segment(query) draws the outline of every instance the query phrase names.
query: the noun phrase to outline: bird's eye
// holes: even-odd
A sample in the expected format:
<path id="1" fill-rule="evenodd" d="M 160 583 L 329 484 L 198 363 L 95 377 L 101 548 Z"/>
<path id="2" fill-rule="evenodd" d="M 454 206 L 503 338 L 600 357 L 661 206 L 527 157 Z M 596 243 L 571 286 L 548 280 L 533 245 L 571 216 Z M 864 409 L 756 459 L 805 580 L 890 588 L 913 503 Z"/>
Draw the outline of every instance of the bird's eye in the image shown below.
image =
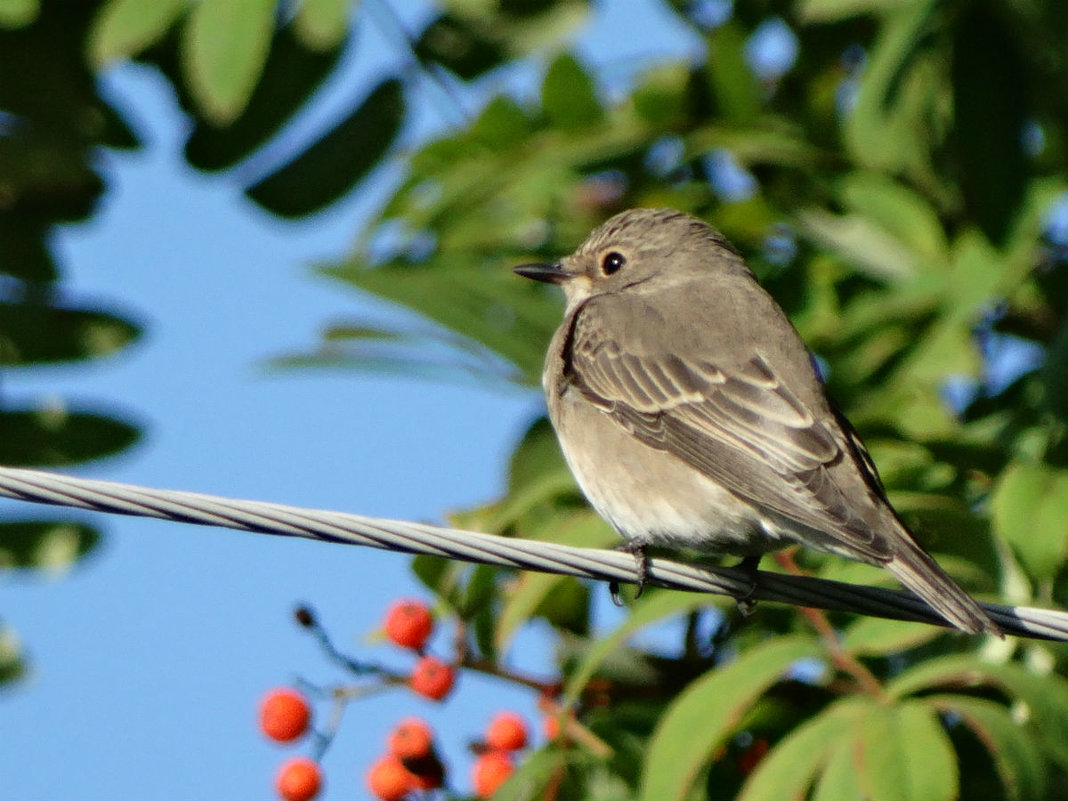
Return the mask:
<path id="1" fill-rule="evenodd" d="M 612 251 L 605 255 L 602 262 L 602 270 L 605 275 L 611 275 L 615 273 L 625 265 L 626 261 L 624 256 L 618 252 Z"/>

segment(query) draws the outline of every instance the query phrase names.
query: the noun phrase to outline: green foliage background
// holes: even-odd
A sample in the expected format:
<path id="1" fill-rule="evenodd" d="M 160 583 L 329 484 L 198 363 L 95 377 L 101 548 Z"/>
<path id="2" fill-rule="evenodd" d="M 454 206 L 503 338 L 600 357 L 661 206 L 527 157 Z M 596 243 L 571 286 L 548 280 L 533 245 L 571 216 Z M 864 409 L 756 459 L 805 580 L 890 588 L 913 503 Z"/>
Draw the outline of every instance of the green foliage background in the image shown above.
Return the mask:
<path id="1" fill-rule="evenodd" d="M 1068 530 L 1068 275 L 1064 245 L 1048 237 L 1049 211 L 1068 188 L 1068 6 L 1053 0 L 740 0 L 715 20 L 713 2 L 667 2 L 704 49 L 689 62 L 653 64 L 609 102 L 600 77 L 567 52 L 568 34 L 592 11 L 583 0 L 439 0 L 440 15 L 410 40 L 395 27 L 396 46 L 411 49 L 410 68 L 364 88 L 349 114 L 244 189 L 249 198 L 276 216 L 299 217 L 327 208 L 387 159 L 402 160 L 405 178 L 344 260 L 319 267 L 342 288 L 370 292 L 420 313 L 416 325 L 386 330 L 357 323 L 325 327 L 319 348 L 279 359 L 291 366 L 330 365 L 533 385 L 561 309 L 558 297 L 509 274 L 510 264 L 566 254 L 602 219 L 626 207 L 670 205 L 706 218 L 739 246 L 827 367 L 830 390 L 867 441 L 897 509 L 939 559 L 973 594 L 1019 604 L 1064 605 Z M 419 559 L 413 569 L 471 631 L 470 659 L 492 664 L 506 655 L 516 629 L 539 617 L 557 634 L 562 704 L 573 708 L 583 737 L 536 752 L 499 796 L 519 798 L 1068 798 L 1068 692 L 1063 645 L 964 638 L 916 624 L 830 616 L 823 632 L 797 610 L 767 606 L 742 626 L 723 603 L 724 621 L 712 643 L 696 638 L 709 599 L 649 590 L 618 631 L 594 636 L 589 617 L 591 587 L 569 579 Z M 343 48 L 370 14 L 391 25 L 387 0 L 352 7 L 343 0 L 212 0 L 0 1 L 0 76 L 0 113 L 0 366 L 9 371 L 47 362 L 89 360 L 124 347 L 140 334 L 137 322 L 108 310 L 70 307 L 62 298 L 62 273 L 48 245 L 51 226 L 89 216 L 106 185 L 92 158 L 96 149 L 140 146 L 118 112 L 98 94 L 95 71 L 116 58 L 150 63 L 172 83 L 194 124 L 185 151 L 191 166 L 224 174 L 279 136 L 337 64 Z M 507 535 L 607 547 L 615 536 L 584 506 L 543 419 L 533 425 L 513 456 L 505 498 L 455 516 L 456 524 Z M 0 464 L 48 467 L 98 458 L 129 446 L 139 433 L 127 415 L 85 408 L 18 409 L 0 399 Z M 0 567 L 32 571 L 69 563 L 91 551 L 100 533 L 57 515 L 52 521 L 0 521 Z M 398 146 L 417 88 L 427 89 L 457 117 L 450 133 L 407 153 Z M 757 29 L 774 18 L 786 23 L 799 43 L 796 63 L 782 75 L 757 74 L 747 50 Z M 544 65 L 540 97 L 527 103 L 499 95 L 465 115 L 488 75 L 523 59 Z M 655 656 L 627 644 L 636 630 L 680 615 L 690 620 L 678 658 Z M 992 379 L 992 357 L 1005 341 L 1029 342 L 1043 358 L 1008 385 Z M 824 577 L 874 583 L 888 580 L 870 568 L 798 553 L 802 567 Z M 23 668 L 12 632 L 0 628 L 0 680 L 14 680 Z M 728 191 L 717 179 L 726 154 L 754 179 L 750 191 Z M 953 408 L 943 393 L 951 380 L 963 400 Z"/>

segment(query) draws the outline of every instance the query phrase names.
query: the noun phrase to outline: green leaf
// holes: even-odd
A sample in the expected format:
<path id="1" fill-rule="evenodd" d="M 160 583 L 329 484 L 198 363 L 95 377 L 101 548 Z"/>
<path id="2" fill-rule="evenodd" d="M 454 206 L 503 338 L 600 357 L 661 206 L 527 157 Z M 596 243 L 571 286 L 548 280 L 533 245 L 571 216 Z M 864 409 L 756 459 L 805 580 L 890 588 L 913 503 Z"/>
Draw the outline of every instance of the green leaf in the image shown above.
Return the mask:
<path id="1" fill-rule="evenodd" d="M 495 647 L 502 654 L 520 627 L 536 614 L 542 615 L 554 625 L 582 635 L 588 625 L 588 589 L 573 578 L 544 573 L 524 572 L 508 594 L 497 621 Z M 603 547 L 617 537 L 605 523 L 592 512 L 568 511 L 552 518 L 532 534 L 538 539 L 579 547 Z M 576 598 L 575 586 L 584 592 Z"/>
<path id="2" fill-rule="evenodd" d="M 38 222 L 31 223 L 20 215 L 10 215 L 0 215 L 0 242 L 5 256 L 0 274 L 8 275 L 22 280 L 38 282 L 54 281 L 58 274 L 55 261 L 45 240 L 45 228 Z M 2 145 L 0 145 L 0 171 L 9 177 L 9 172 L 6 168 Z"/>
<path id="3" fill-rule="evenodd" d="M 812 801 L 842 801 L 846 799 L 860 799 L 866 797 L 866 792 L 861 784 L 860 751 L 858 744 L 859 729 L 863 726 L 863 719 L 854 722 L 851 728 L 842 730 L 839 742 L 831 750 L 830 755 L 812 793 Z"/>
<path id="4" fill-rule="evenodd" d="M 980 358 L 974 342 L 971 326 L 946 314 L 932 324 L 898 367 L 898 373 L 912 381 L 925 380 L 933 391 L 948 375 L 977 375 L 980 368 Z M 944 418 L 944 406 L 939 399 L 928 395 L 922 402 L 936 404 L 932 411 Z M 913 427 L 914 435 L 918 438 L 923 435 Z M 908 423 L 906 419 L 901 421 L 904 426 Z M 930 433 L 936 434 L 937 428 Z"/>
<path id="5" fill-rule="evenodd" d="M 630 637 L 643 628 L 666 618 L 684 614 L 709 603 L 709 599 L 701 594 L 683 593 L 647 590 L 644 596 L 634 603 L 628 618 L 611 634 L 596 641 L 586 652 L 582 660 L 575 668 L 568 679 L 564 693 L 566 700 L 562 702 L 565 707 L 572 704 L 601 664 Z"/>
<path id="6" fill-rule="evenodd" d="M 267 361 L 270 366 L 282 368 L 337 368 L 398 374 L 414 377 L 497 385 L 516 376 L 514 367 L 489 353 L 477 343 L 441 327 L 403 320 L 396 327 L 391 324 L 332 324 L 322 332 L 321 341 L 317 349 L 304 353 L 280 354 Z"/>
<path id="7" fill-rule="evenodd" d="M 443 604 L 458 616 L 474 626 L 476 635 L 488 648 L 485 653 L 492 653 L 491 627 L 493 623 L 491 602 L 496 591 L 496 583 L 502 569 L 486 565 L 474 564 L 438 556 L 418 555 L 411 560 L 411 569 L 416 578 L 437 596 Z"/>
<path id="8" fill-rule="evenodd" d="M 325 51 L 334 49 L 342 42 L 348 29 L 352 0 L 301 0 L 299 8 L 293 24 L 298 37 L 306 46 L 314 50 Z"/>
<path id="9" fill-rule="evenodd" d="M 519 762 L 514 773 L 493 795 L 494 801 L 532 801 L 550 796 L 549 787 L 558 788 L 559 777 L 566 767 L 565 751 L 553 748 L 543 748 L 525 756 Z"/>
<path id="10" fill-rule="evenodd" d="M 830 757 L 841 748 L 844 736 L 852 743 L 851 731 L 864 719 L 871 702 L 867 698 L 851 697 L 836 702 L 793 730 L 765 756 L 743 786 L 737 801 L 781 801 L 785 799 L 800 799 L 806 797 L 807 791 Z"/>
<path id="11" fill-rule="evenodd" d="M 967 323 L 969 330 L 978 318 L 987 311 L 992 298 L 1011 290 L 1014 284 L 1006 282 L 1006 261 L 1003 254 L 992 246 L 986 236 L 974 228 L 966 228 L 959 233 L 952 246 L 950 281 L 947 287 L 948 314 L 957 320 Z M 1013 279 L 1011 273 L 1007 277 Z"/>
<path id="12" fill-rule="evenodd" d="M 141 328 L 130 321 L 100 311 L 0 302 L 0 366 L 21 366 L 46 362 L 77 361 L 104 356 L 124 347 L 140 336 Z"/>
<path id="13" fill-rule="evenodd" d="M 846 173 L 839 192 L 847 206 L 892 236 L 914 254 L 913 263 L 930 269 L 947 267 L 949 262 L 949 246 L 945 232 L 936 212 L 925 198 L 884 174 L 861 171 Z"/>
<path id="14" fill-rule="evenodd" d="M 1025 728 L 1014 720 L 1011 710 L 993 701 L 960 695 L 932 695 L 924 698 L 924 702 L 943 712 L 960 717 L 962 723 L 970 729 L 989 752 L 1008 798 L 1020 801 L 1047 797 L 1048 771 L 1038 744 Z"/>
<path id="15" fill-rule="evenodd" d="M 0 29 L 15 29 L 30 25 L 36 20 L 40 12 L 39 0 L 0 0 Z"/>
<path id="16" fill-rule="evenodd" d="M 518 529 L 524 537 L 578 545 L 587 544 L 594 546 L 618 540 L 606 523 L 592 524 L 597 536 L 582 535 L 580 543 L 573 533 L 566 533 L 575 521 L 600 521 L 599 517 L 577 506 L 575 501 L 582 496 L 563 458 L 556 436 L 547 418 L 541 417 L 530 427 L 511 457 L 508 474 L 508 490 L 506 495 L 497 503 L 450 515 L 450 522 L 459 528 L 471 527 L 490 533 L 507 533 Z"/>
<path id="17" fill-rule="evenodd" d="M 794 662 L 800 659 L 817 656 L 822 652 L 818 641 L 811 637 L 793 636 L 770 640 L 744 653 L 735 662 L 717 667 L 689 685 L 665 710 L 650 740 L 638 798 L 653 800 L 684 799 L 690 797 L 690 790 L 701 768 L 718 748 L 732 735 L 746 713 L 769 687 L 776 683 Z"/>
<path id="18" fill-rule="evenodd" d="M 847 652 L 862 656 L 884 656 L 898 653 L 930 641 L 942 633 L 939 629 L 926 624 L 877 618 L 861 617 L 849 625 L 842 638 L 841 646 Z"/>
<path id="19" fill-rule="evenodd" d="M 421 33 L 414 47 L 415 52 L 420 61 L 436 62 L 450 70 L 463 80 L 470 81 L 499 65 L 505 60 L 506 54 L 499 43 L 483 34 L 470 22 L 452 14 L 446 13 L 433 20 Z"/>
<path id="20" fill-rule="evenodd" d="M 1031 574 L 1044 579 L 1052 577 L 1061 567 L 1068 552 L 1068 471 L 1041 464 L 1029 464 L 1017 462 L 1009 466 L 999 478 L 992 495 L 991 507 L 995 529 L 1017 552 Z"/>
<path id="21" fill-rule="evenodd" d="M 184 32 L 182 53 L 185 75 L 192 95 L 204 116 L 214 124 L 225 125 L 238 117 L 244 109 L 262 72 L 275 24 L 276 0 L 199 0 L 193 7 Z"/>
<path id="22" fill-rule="evenodd" d="M 603 591 L 600 584 L 590 585 L 575 578 L 566 578 L 552 584 L 550 590 L 541 597 L 540 602 L 533 610 L 533 614 L 547 623 L 559 632 L 565 632 L 581 636 L 588 636 L 590 632 L 590 599 L 593 590 Z M 499 629 L 495 624 L 494 632 L 495 644 L 498 640 Z"/>
<path id="23" fill-rule="evenodd" d="M 465 514 L 456 515 L 456 523 L 461 526 L 474 526 L 479 530 L 495 533 L 505 533 L 515 527 L 522 529 L 525 536 L 533 535 L 530 524 L 545 514 L 547 505 L 557 506 L 557 501 L 562 497 L 577 497 L 579 492 L 571 473 L 565 469 L 546 474 L 520 489 L 510 492 L 499 502 L 487 507 L 481 507 Z M 565 520 L 576 510 L 572 507 L 564 511 Z M 556 509 L 551 513 L 556 517 Z M 607 523 L 602 528 L 608 530 Z M 555 539 L 550 533 L 549 539 Z"/>
<path id="24" fill-rule="evenodd" d="M 99 544 L 100 536 L 95 528 L 65 520 L 44 521 L 0 522 L 0 569 L 11 568 L 29 568 L 45 570 L 54 573 L 62 573 L 69 569 L 73 563 L 83 558 Z"/>
<path id="25" fill-rule="evenodd" d="M 502 570 L 495 566 L 476 564 L 469 567 L 467 573 L 468 579 L 460 596 L 460 602 L 456 609 L 460 618 L 468 623 L 473 630 L 476 646 L 481 653 L 489 659 L 496 661 L 498 657 L 494 642 L 494 635 L 496 625 L 494 603 L 498 593 L 498 583 Z"/>
<path id="26" fill-rule="evenodd" d="M 1002 281 L 1006 287 L 1016 288 L 1030 276 L 1034 275 L 1036 247 L 1040 247 L 1048 228 L 1050 211 L 1068 189 L 1068 176 L 1058 174 L 1031 178 L 1027 184 L 1023 200 L 1016 212 L 1013 229 L 1009 237 L 998 249 L 1002 256 Z M 1047 272 L 1044 278 L 1057 275 L 1058 271 Z M 1063 298 L 1067 293 L 1058 293 Z"/>
<path id="27" fill-rule="evenodd" d="M 900 282 L 918 272 L 917 257 L 904 243 L 871 220 L 858 215 L 836 215 L 822 208 L 811 207 L 799 210 L 797 216 L 802 232 L 819 246 L 833 251 L 875 280 Z"/>
<path id="28" fill-rule="evenodd" d="M 448 581 L 448 577 L 454 568 L 459 569 L 461 564 L 455 560 L 451 560 L 444 557 L 421 554 L 415 556 L 411 561 L 411 569 L 416 578 L 434 593 L 442 597 L 447 597 L 451 588 Z"/>
<path id="29" fill-rule="evenodd" d="M 106 108 L 81 95 L 81 81 L 89 81 L 88 75 L 64 75 L 32 82 L 28 79 L 4 90 L 5 96 L 0 103 L 11 103 L 4 111 L 11 121 L 0 138 L 0 173 L 3 177 L 7 206 L 0 221 L 0 235 L 5 239 L 3 269 L 10 274 L 35 278 L 53 268 L 36 251 L 44 246 L 47 226 L 56 222 L 81 220 L 89 216 L 104 188 L 103 180 L 89 162 L 85 143 L 79 140 L 84 134 L 76 133 L 77 121 L 61 119 L 71 113 L 65 109 L 54 113 L 61 118 L 47 125 L 51 132 L 48 136 L 31 134 L 32 129 L 20 115 L 32 111 L 38 103 L 32 97 L 33 93 L 55 91 L 79 105 L 100 124 L 99 135 L 104 135 L 109 117 Z M 0 70 L 20 70 L 17 50 L 10 54 L 0 51 Z M 30 264 L 11 263 L 15 257 L 26 257 Z M 68 124 L 73 130 L 64 130 Z"/>
<path id="30" fill-rule="evenodd" d="M 684 64 L 668 64 L 658 66 L 640 75 L 641 84 L 636 87 L 632 96 L 635 112 L 647 123 L 658 127 L 671 124 L 683 117 L 686 111 L 686 88 L 690 78 L 690 68 Z"/>
<path id="31" fill-rule="evenodd" d="M 929 130 L 926 102 L 930 89 L 928 76 L 909 69 L 922 46 L 932 10 L 939 4 L 933 0 L 914 1 L 897 4 L 883 15 L 877 39 L 867 53 L 865 66 L 852 110 L 845 121 L 844 140 L 850 154 L 861 166 L 878 171 L 895 172 L 911 167 L 920 167 L 925 155 L 920 133 Z"/>
<path id="32" fill-rule="evenodd" d="M 553 332 L 559 323 L 561 312 L 559 298 L 543 292 L 511 273 L 506 264 L 473 264 L 460 262 L 454 257 L 435 256 L 424 263 L 412 264 L 398 260 L 371 268 L 356 263 L 322 269 L 324 273 L 411 309 L 484 346 L 518 367 L 521 381 L 533 386 L 539 382 L 546 349 Z"/>
<path id="33" fill-rule="evenodd" d="M 308 215 L 324 208 L 351 190 L 380 162 L 394 141 L 404 119 L 405 110 L 402 84 L 398 79 L 390 78 L 380 83 L 350 114 L 316 142 L 290 161 L 244 191 L 248 197 L 272 213 L 293 218 Z"/>
<path id="34" fill-rule="evenodd" d="M 508 150 L 531 134 L 532 124 L 520 106 L 513 99 L 506 97 L 495 97 L 488 103 L 471 127 L 471 135 L 474 140 L 479 141 L 492 149 Z"/>
<path id="35" fill-rule="evenodd" d="M 874 704 L 860 727 L 860 783 L 864 791 L 863 797 L 878 801 L 913 801 L 918 798 L 927 801 L 950 801 L 958 796 L 959 776 L 955 752 L 935 712 L 920 701 L 892 705 Z"/>
<path id="36" fill-rule="evenodd" d="M 550 51 L 575 38 L 575 33 L 590 19 L 591 0 L 504 0 L 498 4 L 503 12 L 499 20 L 502 24 L 493 26 L 499 30 L 502 41 L 506 42 L 510 53 L 532 54 L 538 51 Z M 455 5 L 468 5 L 472 17 L 479 17 L 485 7 L 485 0 L 458 0 Z"/>
<path id="37" fill-rule="evenodd" d="M 1030 718 L 1045 748 L 1062 767 L 1068 766 L 1068 682 L 1056 674 L 1037 676 L 1014 664 L 997 664 L 982 662 L 973 657 L 952 655 L 925 661 L 906 671 L 885 686 L 886 693 L 896 698 L 933 689 L 948 687 L 959 688 L 995 687 L 1005 692 L 1021 705 L 1017 712 Z"/>
<path id="38" fill-rule="evenodd" d="M 508 472 L 508 491 L 510 495 L 535 483 L 540 481 L 546 476 L 555 475 L 568 470 L 554 430 L 547 417 L 541 416 L 528 429 L 510 458 Z"/>
<path id="39" fill-rule="evenodd" d="M 795 9 L 799 19 L 803 24 L 833 22 L 864 14 L 874 14 L 911 4 L 915 0 L 799 0 Z"/>
<path id="40" fill-rule="evenodd" d="M 542 85 L 541 98 L 545 113 L 554 126 L 566 131 L 579 132 L 600 124 L 605 116 L 597 99 L 593 83 L 578 61 L 570 55 L 562 54 L 549 66 Z"/>
<path id="41" fill-rule="evenodd" d="M 97 12 L 87 37 L 87 48 L 90 61 L 99 67 L 112 61 L 125 58 L 139 53 L 162 39 L 188 5 L 187 0 L 156 0 L 150 3 L 139 0 L 108 0 Z"/>
<path id="42" fill-rule="evenodd" d="M 713 89 L 720 111 L 731 123 L 744 124 L 755 118 L 760 109 L 762 91 L 746 60 L 745 51 L 746 42 L 744 29 L 736 23 L 728 22 L 715 30 L 709 38 L 708 60 L 705 70 Z"/>
<path id="43" fill-rule="evenodd" d="M 1024 125 L 1034 115 L 1023 87 L 1028 83 L 1025 60 L 1014 33 L 999 15 L 980 3 L 967 4 L 954 27 L 952 78 L 954 113 L 954 134 L 964 199 L 969 211 L 990 240 L 999 244 L 1004 242 L 1025 192 L 1028 176 L 1028 162 L 1024 149 Z"/>
<path id="44" fill-rule="evenodd" d="M 0 687 L 25 677 L 27 670 L 26 664 L 22 657 L 22 650 L 18 636 L 12 628 L 0 620 Z"/>
<path id="45" fill-rule="evenodd" d="M 725 148 L 744 166 L 774 165 L 812 167 L 821 162 L 826 156 L 820 149 L 802 137 L 795 131 L 771 125 L 758 127 L 751 125 L 732 127 L 700 127 L 684 138 L 688 152 L 697 153 L 713 148 Z M 755 199 L 746 204 L 741 204 L 743 209 L 748 209 L 751 213 L 765 211 L 765 207 L 757 205 Z M 683 194 L 684 204 L 692 202 L 687 194 Z"/>
<path id="46" fill-rule="evenodd" d="M 1062 321 L 1059 329 L 1052 339 L 1047 351 L 1046 360 L 1041 373 L 1045 391 L 1044 400 L 1047 407 L 1063 421 L 1068 421 L 1068 317 Z"/>
<path id="47" fill-rule="evenodd" d="M 0 411 L 0 464 L 17 467 L 50 467 L 75 464 L 121 452 L 137 441 L 140 433 L 136 427 L 109 417 L 85 412 L 73 412 L 59 407 L 38 409 L 30 411 Z"/>
<path id="48" fill-rule="evenodd" d="M 324 51 L 309 48 L 302 41 L 294 23 L 278 30 L 275 35 L 261 76 L 242 114 L 224 127 L 199 119 L 185 144 L 185 155 L 190 164 L 202 170 L 218 170 L 228 168 L 250 155 L 279 131 L 300 110 L 336 67 L 341 55 L 340 46 Z"/>

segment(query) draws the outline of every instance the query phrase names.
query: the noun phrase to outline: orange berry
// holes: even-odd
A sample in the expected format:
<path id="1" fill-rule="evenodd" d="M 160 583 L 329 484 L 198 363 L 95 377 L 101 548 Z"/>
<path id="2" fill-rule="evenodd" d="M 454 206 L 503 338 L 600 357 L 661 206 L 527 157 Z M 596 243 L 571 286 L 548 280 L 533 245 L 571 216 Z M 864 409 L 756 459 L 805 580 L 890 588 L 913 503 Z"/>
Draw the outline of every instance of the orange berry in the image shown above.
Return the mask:
<path id="1" fill-rule="evenodd" d="M 498 751 L 489 751 L 480 755 L 473 766 L 472 777 L 475 793 L 478 798 L 487 799 L 492 797 L 500 786 L 512 775 L 515 769 L 513 761 L 508 754 Z"/>
<path id="2" fill-rule="evenodd" d="M 453 668 L 437 658 L 430 656 L 424 656 L 419 660 L 414 668 L 410 678 L 410 687 L 416 692 L 434 700 L 442 700 L 452 689 L 455 677 Z"/>
<path id="3" fill-rule="evenodd" d="M 276 788 L 281 798 L 287 801 L 309 801 L 317 795 L 321 787 L 322 781 L 320 766 L 312 760 L 302 757 L 298 757 L 286 761 L 280 768 L 276 777 Z"/>
<path id="4" fill-rule="evenodd" d="M 305 696 L 292 688 L 275 688 L 264 696 L 260 706 L 260 727 L 265 735 L 279 742 L 289 742 L 298 738 L 306 732 L 310 724 L 311 711 Z"/>
<path id="5" fill-rule="evenodd" d="M 431 753 L 433 745 L 433 732 L 429 725 L 419 717 L 409 717 L 402 720 L 389 735 L 388 746 L 390 753 L 402 760 L 422 757 Z"/>
<path id="6" fill-rule="evenodd" d="M 561 728 L 559 716 L 554 715 L 546 715 L 542 720 L 542 732 L 546 740 L 551 742 L 556 740 L 560 735 Z"/>
<path id="7" fill-rule="evenodd" d="M 387 637 L 397 645 L 418 650 L 423 647 L 433 631 L 434 621 L 430 611 L 422 601 L 405 599 L 395 602 L 387 612 L 384 626 Z"/>
<path id="8" fill-rule="evenodd" d="M 514 751 L 525 747 L 528 740 L 528 728 L 522 717 L 514 712 L 505 711 L 498 714 L 488 725 L 485 736 L 486 744 L 491 750 Z"/>
<path id="9" fill-rule="evenodd" d="M 368 787 L 373 795 L 382 801 L 399 801 L 409 794 L 415 787 L 414 779 L 398 758 L 392 755 L 387 755 L 371 766 L 366 777 Z"/>

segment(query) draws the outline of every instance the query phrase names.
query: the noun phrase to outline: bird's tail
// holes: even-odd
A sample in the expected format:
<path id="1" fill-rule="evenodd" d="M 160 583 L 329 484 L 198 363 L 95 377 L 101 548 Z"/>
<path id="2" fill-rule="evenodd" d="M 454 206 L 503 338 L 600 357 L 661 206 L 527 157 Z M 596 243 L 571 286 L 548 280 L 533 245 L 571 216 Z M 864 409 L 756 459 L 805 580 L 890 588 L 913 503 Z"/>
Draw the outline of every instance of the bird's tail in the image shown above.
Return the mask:
<path id="1" fill-rule="evenodd" d="M 983 632 L 1003 637 L 1001 630 L 970 596 L 953 581 L 937 563 L 909 537 L 907 543 L 901 543 L 894 556 L 885 566 L 899 581 L 921 598 L 947 621 L 963 631 L 975 634 Z"/>

